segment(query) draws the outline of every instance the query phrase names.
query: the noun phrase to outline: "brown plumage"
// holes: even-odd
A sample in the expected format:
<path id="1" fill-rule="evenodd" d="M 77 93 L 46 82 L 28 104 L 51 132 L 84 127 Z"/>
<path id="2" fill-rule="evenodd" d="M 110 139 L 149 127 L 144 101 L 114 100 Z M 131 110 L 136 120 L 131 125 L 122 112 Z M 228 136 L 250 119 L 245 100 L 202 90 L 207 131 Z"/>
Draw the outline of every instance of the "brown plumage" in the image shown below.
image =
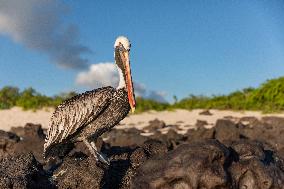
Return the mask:
<path id="1" fill-rule="evenodd" d="M 121 39 L 121 37 L 116 40 L 115 47 L 115 60 L 119 70 L 121 80 L 118 88 L 116 89 L 112 87 L 104 87 L 83 93 L 65 101 L 56 108 L 52 116 L 46 139 L 44 146 L 44 153 L 45 157 L 61 154 L 66 146 L 79 140 L 84 142 L 95 157 L 100 160 L 107 163 L 103 155 L 97 152 L 94 141 L 103 133 L 109 130 L 121 121 L 128 113 L 130 109 L 135 109 L 135 100 L 133 92 L 129 58 L 129 51 L 130 45 L 124 42 L 125 38 Z"/>

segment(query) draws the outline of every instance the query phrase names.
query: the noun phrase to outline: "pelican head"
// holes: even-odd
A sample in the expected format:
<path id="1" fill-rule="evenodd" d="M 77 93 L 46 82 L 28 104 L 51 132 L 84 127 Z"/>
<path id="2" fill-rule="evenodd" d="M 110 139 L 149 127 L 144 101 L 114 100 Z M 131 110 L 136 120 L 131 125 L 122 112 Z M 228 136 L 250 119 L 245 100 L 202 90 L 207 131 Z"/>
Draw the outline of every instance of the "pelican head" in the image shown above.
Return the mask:
<path id="1" fill-rule="evenodd" d="M 128 98 L 131 109 L 132 112 L 136 111 L 135 110 L 136 105 L 134 93 L 132 78 L 131 74 L 130 61 L 130 52 L 131 44 L 127 37 L 121 36 L 119 36 L 116 40 L 114 45 L 115 51 L 115 62 L 122 73 L 124 82 L 126 85 L 126 89 L 128 93 Z"/>
<path id="2" fill-rule="evenodd" d="M 127 50 L 129 51 L 131 47 L 131 44 L 128 38 L 124 36 L 120 36 L 118 37 L 117 38 L 115 42 L 114 47 L 114 48 L 119 47 L 121 45 Z"/>

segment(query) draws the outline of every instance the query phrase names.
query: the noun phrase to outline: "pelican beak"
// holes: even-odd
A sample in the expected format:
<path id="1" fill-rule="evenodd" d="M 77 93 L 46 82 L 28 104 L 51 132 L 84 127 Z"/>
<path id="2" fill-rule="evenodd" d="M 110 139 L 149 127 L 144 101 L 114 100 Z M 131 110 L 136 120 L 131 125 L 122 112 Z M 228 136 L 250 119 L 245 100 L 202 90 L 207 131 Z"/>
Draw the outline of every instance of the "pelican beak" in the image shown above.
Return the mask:
<path id="1" fill-rule="evenodd" d="M 119 53 L 121 53 L 122 60 L 125 67 L 125 77 L 127 90 L 128 94 L 128 98 L 131 109 L 131 112 L 134 113 L 136 105 L 136 103 L 134 93 L 132 78 L 131 73 L 130 64 L 130 60 L 129 51 L 124 51 Z"/>

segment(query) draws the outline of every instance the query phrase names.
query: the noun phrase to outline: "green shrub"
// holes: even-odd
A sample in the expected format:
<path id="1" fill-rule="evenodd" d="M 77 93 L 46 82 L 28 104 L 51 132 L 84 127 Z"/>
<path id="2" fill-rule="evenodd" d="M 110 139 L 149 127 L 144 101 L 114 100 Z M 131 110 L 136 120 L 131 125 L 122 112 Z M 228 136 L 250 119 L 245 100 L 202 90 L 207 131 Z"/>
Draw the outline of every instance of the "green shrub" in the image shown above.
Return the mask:
<path id="1" fill-rule="evenodd" d="M 250 95 L 249 100 L 250 106 L 254 109 L 262 109 L 269 112 L 272 111 L 277 111 L 284 110 L 284 77 L 279 77 L 281 78 L 269 80 L 263 84 L 258 88 Z"/>
<path id="2" fill-rule="evenodd" d="M 136 113 L 144 112 L 145 111 L 154 110 L 158 111 L 167 110 L 165 109 L 169 108 L 169 104 L 165 103 L 161 103 L 150 99 L 144 99 L 140 97 L 137 97 L 136 100 L 136 105 L 137 103 L 136 109 Z"/>
<path id="3" fill-rule="evenodd" d="M 7 87 L 3 87 L 0 91 L 0 109 L 7 109 L 16 106 L 22 107 L 25 111 L 30 109 L 34 110 L 39 109 L 45 107 L 55 107 L 59 105 L 62 101 L 75 95 L 77 94 L 74 92 L 64 93 L 60 93 L 62 94 L 53 97 L 49 97 L 41 94 L 36 91 L 36 90 L 32 88 L 28 88 L 20 92 L 18 88 L 17 87 L 5 86 Z"/>
<path id="4" fill-rule="evenodd" d="M 209 109 L 207 108 L 222 109 L 245 110 L 260 110 L 266 112 L 272 112 L 284 110 L 284 77 L 280 77 L 280 78 L 269 80 L 261 85 L 260 87 L 255 89 L 253 88 L 246 88 L 241 91 L 237 91 L 233 92 L 228 95 L 221 95 L 209 97 L 189 95 L 191 97 L 185 98 L 178 102 L 173 105 L 176 108 L 194 109 L 198 108 Z"/>
<path id="5" fill-rule="evenodd" d="M 258 88 L 246 88 L 242 90 L 233 92 L 227 95 L 203 96 L 189 95 L 189 97 L 177 101 L 177 97 L 174 97 L 175 104 L 162 103 L 152 100 L 139 97 L 136 98 L 136 105 L 137 103 L 136 112 L 138 113 L 150 110 L 154 110 L 158 111 L 175 109 L 178 108 L 191 110 L 192 109 L 222 109 L 245 110 L 260 110 L 266 112 L 284 111 L 284 77 L 280 77 L 280 78 L 269 80 L 264 83 Z M 5 86 L 0 91 L 0 109 L 6 109 L 15 106 L 19 106 L 26 110 L 29 109 L 37 109 L 45 107 L 55 107 L 65 100 L 77 94 L 75 92 L 63 93 L 53 97 L 46 96 L 39 93 L 32 88 L 25 89 L 21 93 L 17 87 Z"/>
<path id="6" fill-rule="evenodd" d="M 16 105 L 16 102 L 19 97 L 19 89 L 17 87 L 5 86 L 7 87 L 3 87 L 0 91 L 0 109 L 7 109 L 12 107 Z"/>
<path id="7" fill-rule="evenodd" d="M 29 89 L 25 89 L 22 93 L 21 91 L 20 96 L 17 100 L 16 103 L 17 106 L 21 107 L 25 110 L 32 109 L 37 109 L 50 106 L 51 104 L 52 98 L 42 95 L 37 92 L 32 88 L 27 88 Z"/>

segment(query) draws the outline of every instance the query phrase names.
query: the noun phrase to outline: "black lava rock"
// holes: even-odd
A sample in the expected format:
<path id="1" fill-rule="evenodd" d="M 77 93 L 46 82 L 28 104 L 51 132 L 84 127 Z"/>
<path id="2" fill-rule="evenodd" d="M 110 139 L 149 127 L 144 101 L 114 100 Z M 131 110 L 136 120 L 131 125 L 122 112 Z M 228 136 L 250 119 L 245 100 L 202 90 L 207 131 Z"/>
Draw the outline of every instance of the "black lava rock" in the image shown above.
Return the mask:
<path id="1" fill-rule="evenodd" d="M 24 154 L 16 156 L 3 158 L 0 162 L 1 166 L 0 171 L 1 178 L 0 176 L 0 188 L 3 189 L 11 189 L 9 188 L 18 189 L 36 189 L 40 188 L 45 189 L 55 188 L 55 186 L 49 181 L 49 177 L 43 169 L 39 162 L 37 162 L 33 155 L 30 153 L 26 153 L 28 154 Z"/>

